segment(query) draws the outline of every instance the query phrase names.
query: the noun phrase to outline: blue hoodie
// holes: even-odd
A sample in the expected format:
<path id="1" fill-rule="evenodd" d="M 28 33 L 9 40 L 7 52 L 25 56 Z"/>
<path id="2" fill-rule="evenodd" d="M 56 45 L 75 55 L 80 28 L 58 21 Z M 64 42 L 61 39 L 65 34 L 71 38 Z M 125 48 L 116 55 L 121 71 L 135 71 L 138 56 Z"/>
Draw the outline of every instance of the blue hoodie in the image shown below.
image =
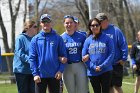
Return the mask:
<path id="1" fill-rule="evenodd" d="M 109 36 L 109 37 L 113 39 L 114 46 L 115 50 L 115 54 L 113 62 L 113 65 L 117 65 L 117 62 L 120 60 L 126 61 L 128 56 L 128 46 L 125 38 L 121 30 L 116 26 L 112 24 L 109 24 L 108 28 L 101 31 L 104 33 Z"/>
<path id="2" fill-rule="evenodd" d="M 112 66 L 112 62 L 114 55 L 114 49 L 113 40 L 111 39 L 106 35 L 102 33 L 101 33 L 98 38 L 93 38 L 93 35 L 91 35 L 85 40 L 83 49 L 82 50 L 82 56 L 86 56 L 84 55 L 89 54 L 89 61 L 85 62 L 88 68 L 87 74 L 89 75 L 87 76 L 96 76 L 100 75 L 105 72 L 110 71 L 113 69 Z M 96 72 L 95 70 L 96 66 L 98 66 L 102 69 L 101 70 L 100 72 Z"/>
<path id="3" fill-rule="evenodd" d="M 14 54 L 13 65 L 13 72 L 15 73 L 30 74 L 31 74 L 31 72 L 29 62 L 29 48 L 32 37 L 30 37 L 24 33 L 20 34 L 16 39 L 15 48 Z"/>
<path id="4" fill-rule="evenodd" d="M 39 33 L 34 37 L 33 38 L 31 42 L 30 51 L 29 49 L 30 60 L 30 64 L 33 76 L 39 75 L 42 78 L 54 78 L 56 73 L 59 71 L 62 72 L 64 71 L 64 65 L 66 64 L 63 64 L 60 62 L 58 57 L 66 57 L 66 50 L 65 45 L 62 38 L 57 33 L 56 35 L 56 31 L 52 30 L 51 31 L 50 33 L 46 33 L 46 32 L 42 30 L 43 31 L 39 31 L 41 32 Z"/>

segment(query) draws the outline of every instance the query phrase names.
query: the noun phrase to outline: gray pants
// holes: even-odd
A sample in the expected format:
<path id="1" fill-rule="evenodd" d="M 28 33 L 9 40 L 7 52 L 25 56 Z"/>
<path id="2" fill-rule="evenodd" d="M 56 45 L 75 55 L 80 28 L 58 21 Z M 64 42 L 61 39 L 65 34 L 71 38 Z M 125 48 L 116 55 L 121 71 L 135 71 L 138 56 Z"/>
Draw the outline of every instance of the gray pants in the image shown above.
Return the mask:
<path id="1" fill-rule="evenodd" d="M 80 62 L 78 63 L 67 64 L 65 70 L 64 69 L 64 74 L 63 76 L 65 85 L 68 93 L 87 93 L 89 92 L 88 85 L 88 78 L 86 74 L 86 68 L 84 63 Z"/>

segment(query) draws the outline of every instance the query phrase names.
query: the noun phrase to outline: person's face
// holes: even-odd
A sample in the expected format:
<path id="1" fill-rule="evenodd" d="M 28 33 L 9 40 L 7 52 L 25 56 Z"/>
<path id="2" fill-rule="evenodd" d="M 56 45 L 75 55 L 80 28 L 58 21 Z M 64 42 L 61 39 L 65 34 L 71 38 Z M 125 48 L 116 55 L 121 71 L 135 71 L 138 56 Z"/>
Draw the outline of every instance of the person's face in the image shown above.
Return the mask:
<path id="1" fill-rule="evenodd" d="M 80 23 L 79 22 L 74 24 L 77 25 L 75 27 L 76 32 L 77 31 Z"/>
<path id="2" fill-rule="evenodd" d="M 41 25 L 43 30 L 47 32 L 49 32 L 50 31 L 52 27 L 51 24 L 51 20 L 47 19 L 43 20 L 40 24 Z"/>
<path id="3" fill-rule="evenodd" d="M 30 34 L 33 36 L 37 34 L 37 29 L 38 31 L 37 26 L 35 23 L 30 29 L 32 33 Z"/>
<path id="4" fill-rule="evenodd" d="M 140 30 L 137 34 L 137 38 L 139 42 L 140 40 Z"/>
<path id="5" fill-rule="evenodd" d="M 101 21 L 101 25 L 102 29 L 106 29 L 108 26 L 108 22 L 109 24 L 108 19 L 104 19 L 106 20 Z"/>
<path id="6" fill-rule="evenodd" d="M 93 20 L 90 26 L 90 28 L 92 32 L 92 33 L 96 35 L 96 34 L 100 33 L 100 26 L 98 22 L 94 20 Z"/>
<path id="7" fill-rule="evenodd" d="M 64 22 L 64 26 L 67 32 L 68 31 L 69 32 L 70 31 L 74 31 L 76 28 L 76 24 L 73 20 L 72 18 L 65 18 Z"/>

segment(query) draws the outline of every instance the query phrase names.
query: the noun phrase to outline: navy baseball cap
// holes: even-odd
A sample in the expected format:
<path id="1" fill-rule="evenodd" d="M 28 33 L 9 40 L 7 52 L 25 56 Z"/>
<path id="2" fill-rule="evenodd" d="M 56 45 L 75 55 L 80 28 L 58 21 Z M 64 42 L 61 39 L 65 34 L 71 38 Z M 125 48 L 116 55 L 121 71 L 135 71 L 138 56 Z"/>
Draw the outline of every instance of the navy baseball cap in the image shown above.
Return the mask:
<path id="1" fill-rule="evenodd" d="M 79 23 L 79 19 L 75 16 L 74 17 L 74 22 Z"/>
<path id="2" fill-rule="evenodd" d="M 102 20 L 108 19 L 107 15 L 104 13 L 98 13 L 96 16 L 96 18 L 100 21 L 104 21 Z"/>
<path id="3" fill-rule="evenodd" d="M 51 21 L 52 20 L 50 15 L 48 14 L 43 14 L 42 16 L 41 14 L 40 21 L 41 22 L 43 22 L 45 20 L 50 20 Z"/>

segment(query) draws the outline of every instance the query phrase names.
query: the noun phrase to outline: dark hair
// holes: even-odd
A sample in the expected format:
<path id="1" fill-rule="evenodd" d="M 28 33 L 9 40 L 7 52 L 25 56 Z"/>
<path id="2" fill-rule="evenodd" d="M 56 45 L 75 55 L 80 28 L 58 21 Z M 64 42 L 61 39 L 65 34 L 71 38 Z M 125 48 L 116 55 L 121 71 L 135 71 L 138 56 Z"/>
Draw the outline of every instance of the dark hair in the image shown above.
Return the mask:
<path id="1" fill-rule="evenodd" d="M 24 33 L 35 24 L 35 21 L 31 20 L 30 21 L 26 21 L 24 24 L 24 28 L 22 32 L 23 33 Z"/>
<path id="2" fill-rule="evenodd" d="M 89 37 L 92 33 L 93 35 L 91 28 L 90 27 L 92 22 L 94 21 L 98 22 L 99 25 L 101 25 L 101 23 L 97 18 L 92 18 L 94 19 L 90 19 L 88 24 L 88 28 L 89 32 L 88 30 L 88 35 Z M 100 32 L 101 30 L 101 26 L 100 27 Z"/>

